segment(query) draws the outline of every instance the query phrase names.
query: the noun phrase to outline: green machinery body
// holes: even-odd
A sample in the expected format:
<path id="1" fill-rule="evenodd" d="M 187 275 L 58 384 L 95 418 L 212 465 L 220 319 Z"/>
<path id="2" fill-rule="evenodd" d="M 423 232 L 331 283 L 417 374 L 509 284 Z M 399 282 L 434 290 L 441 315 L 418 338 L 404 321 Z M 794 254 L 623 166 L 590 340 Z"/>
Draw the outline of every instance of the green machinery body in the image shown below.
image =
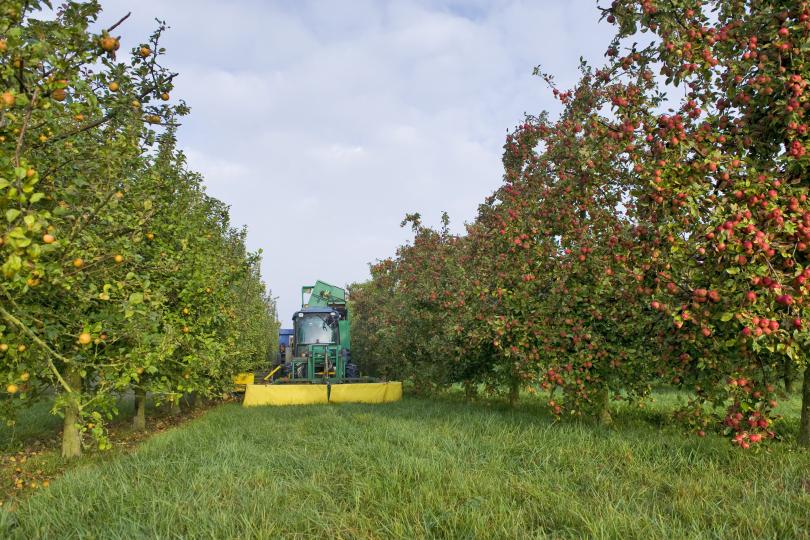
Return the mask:
<path id="1" fill-rule="evenodd" d="M 285 382 L 335 383 L 357 381 L 363 380 L 358 375 L 357 367 L 351 361 L 350 314 L 344 289 L 321 281 L 317 281 L 314 285 L 302 287 L 302 308 L 293 315 L 293 333 L 285 362 Z"/>
<path id="2" fill-rule="evenodd" d="M 344 289 L 317 280 L 314 285 L 302 287 L 302 308 L 293 315 L 292 336 L 288 330 L 283 330 L 285 340 L 289 336 L 289 344 L 284 347 L 284 356 L 271 371 L 247 375 L 244 382 L 245 390 L 243 405 L 247 407 L 270 405 L 274 406 L 340 403 L 388 403 L 402 399 L 402 382 L 382 381 L 368 377 L 360 377 L 357 367 L 351 360 L 350 314 Z"/>

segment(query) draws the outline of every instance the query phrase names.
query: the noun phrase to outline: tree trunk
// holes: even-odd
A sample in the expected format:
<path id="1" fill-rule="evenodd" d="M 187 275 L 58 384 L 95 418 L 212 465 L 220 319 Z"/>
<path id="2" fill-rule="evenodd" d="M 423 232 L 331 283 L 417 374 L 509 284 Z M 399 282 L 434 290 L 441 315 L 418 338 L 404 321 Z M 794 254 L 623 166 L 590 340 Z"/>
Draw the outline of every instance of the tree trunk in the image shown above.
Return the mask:
<path id="1" fill-rule="evenodd" d="M 518 380 L 514 380 L 510 383 L 510 387 L 508 397 L 508 402 L 511 407 L 515 406 L 518 400 L 519 396 L 519 392 L 520 386 Z"/>
<path id="2" fill-rule="evenodd" d="M 133 429 L 137 431 L 145 431 L 146 429 L 145 415 L 146 399 L 146 394 L 145 390 L 139 388 L 135 390 L 135 414 L 133 418 Z"/>
<path id="3" fill-rule="evenodd" d="M 195 409 L 196 405 L 197 397 L 196 393 L 192 392 L 192 393 L 183 394 L 185 395 L 181 399 L 180 404 L 182 409 L 189 411 Z"/>
<path id="4" fill-rule="evenodd" d="M 806 366 L 804 371 L 802 393 L 801 415 L 799 436 L 797 441 L 799 445 L 806 448 L 810 448 L 810 366 Z"/>
<path id="5" fill-rule="evenodd" d="M 795 362 L 790 358 L 785 358 L 784 371 L 783 376 L 785 391 L 788 395 L 792 394 L 794 391 L 794 382 L 796 378 L 796 369 Z"/>
<path id="6" fill-rule="evenodd" d="M 75 458 L 81 456 L 82 451 L 81 440 L 81 435 L 78 424 L 80 417 L 79 402 L 82 382 L 80 374 L 72 368 L 65 375 L 65 379 L 72 391 L 67 394 L 67 403 L 64 410 L 64 417 L 62 447 L 62 457 L 69 459 Z"/>
<path id="7" fill-rule="evenodd" d="M 596 402 L 598 407 L 597 418 L 600 425 L 609 425 L 613 422 L 609 407 L 610 399 L 610 393 L 607 385 L 600 390 L 596 396 Z"/>
<path id="8" fill-rule="evenodd" d="M 203 408 L 206 405 L 207 401 L 205 397 L 201 394 L 197 393 L 194 393 L 193 408 L 196 409 L 194 410 Z"/>
<path id="9" fill-rule="evenodd" d="M 179 403 L 179 396 L 172 399 L 169 404 L 169 414 L 173 416 L 177 416 L 181 414 L 181 409 Z"/>
<path id="10" fill-rule="evenodd" d="M 477 385 L 473 382 L 469 381 L 465 381 L 463 384 L 465 392 L 465 400 L 470 401 L 474 400 L 477 396 L 477 389 L 478 391 Z"/>

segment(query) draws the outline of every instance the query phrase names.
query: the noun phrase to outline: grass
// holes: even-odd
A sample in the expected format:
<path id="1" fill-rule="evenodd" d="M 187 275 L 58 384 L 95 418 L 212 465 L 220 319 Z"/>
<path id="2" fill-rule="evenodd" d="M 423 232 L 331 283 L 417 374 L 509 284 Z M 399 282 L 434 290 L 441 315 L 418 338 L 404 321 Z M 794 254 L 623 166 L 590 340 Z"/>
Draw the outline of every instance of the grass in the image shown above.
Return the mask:
<path id="1" fill-rule="evenodd" d="M 34 490 L 49 486 L 51 481 L 63 474 L 67 469 L 92 463 L 105 463 L 124 453 L 132 451 L 141 442 L 151 434 L 167 430 L 191 417 L 199 416 L 205 410 L 196 410 L 179 417 L 172 415 L 166 407 L 157 407 L 151 399 L 147 400 L 149 433 L 132 431 L 130 421 L 134 414 L 134 400 L 132 395 L 124 395 L 117 404 L 118 414 L 115 420 L 109 424 L 108 436 L 115 451 L 109 452 L 88 452 L 80 460 L 64 461 L 59 453 L 62 418 L 51 414 L 52 400 L 47 397 L 20 412 L 15 422 L 0 427 L 0 506 L 15 508 L 21 498 L 25 498 Z M 0 513 L 0 531 L 4 530 L 1 522 L 4 514 Z"/>
<path id="2" fill-rule="evenodd" d="M 15 422 L 11 425 L 0 427 L 0 452 L 7 452 L 20 450 L 30 445 L 47 441 L 52 443 L 57 437 L 63 421 L 62 417 L 51 413 L 53 398 L 45 395 L 40 401 L 20 410 Z M 132 394 L 126 394 L 119 399 L 116 406 L 118 411 L 117 422 L 125 422 L 131 420 L 134 414 L 134 399 Z M 151 399 L 147 401 L 147 412 L 153 415 L 160 410 Z"/>
<path id="3" fill-rule="evenodd" d="M 810 453 L 795 450 L 790 444 L 777 444 L 756 453 L 735 450 L 724 438 L 684 436 L 677 428 L 656 426 L 658 415 L 678 397 L 664 394 L 647 413 L 618 410 L 614 427 L 606 428 L 580 423 L 556 424 L 529 399 L 515 411 L 487 402 L 468 405 L 449 399 L 407 399 L 400 403 L 374 406 L 352 405 L 244 409 L 235 404 L 221 406 L 184 425 L 148 439 L 135 452 L 88 459 L 51 483 L 50 487 L 19 501 L 17 509 L 0 514 L 6 536 L 24 538 L 269 538 L 286 537 L 309 538 L 545 538 L 810 538 Z"/>
<path id="4" fill-rule="evenodd" d="M 51 414 L 52 400 L 44 399 L 20 411 L 19 418 L 11 425 L 0 428 L 0 450 L 7 451 L 20 448 L 32 442 L 55 436 L 62 423 L 61 418 Z"/>

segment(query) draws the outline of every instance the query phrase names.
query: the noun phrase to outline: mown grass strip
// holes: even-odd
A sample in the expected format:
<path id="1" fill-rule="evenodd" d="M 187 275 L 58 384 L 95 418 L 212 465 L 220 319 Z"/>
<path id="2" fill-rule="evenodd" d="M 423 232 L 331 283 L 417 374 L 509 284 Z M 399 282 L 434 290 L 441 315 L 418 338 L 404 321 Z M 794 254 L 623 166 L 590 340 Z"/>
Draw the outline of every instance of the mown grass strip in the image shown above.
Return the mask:
<path id="1" fill-rule="evenodd" d="M 437 537 L 507 538 L 528 537 L 672 538 L 743 537 L 802 538 L 810 531 L 810 496 L 805 487 L 810 475 L 810 456 L 783 443 L 761 453 L 743 453 L 721 438 L 684 436 L 677 428 L 655 428 L 638 414 L 617 414 L 617 427 L 608 429 L 580 423 L 556 424 L 530 407 L 514 410 L 488 405 L 466 405 L 446 400 L 408 399 L 400 403 L 379 406 L 349 405 L 244 409 L 236 405 L 224 405 L 183 426 L 147 440 L 136 452 L 74 469 L 42 491 L 21 502 L 8 533 L 23 538 L 50 537 L 132 538 L 147 537 L 248 537 L 416 538 Z"/>

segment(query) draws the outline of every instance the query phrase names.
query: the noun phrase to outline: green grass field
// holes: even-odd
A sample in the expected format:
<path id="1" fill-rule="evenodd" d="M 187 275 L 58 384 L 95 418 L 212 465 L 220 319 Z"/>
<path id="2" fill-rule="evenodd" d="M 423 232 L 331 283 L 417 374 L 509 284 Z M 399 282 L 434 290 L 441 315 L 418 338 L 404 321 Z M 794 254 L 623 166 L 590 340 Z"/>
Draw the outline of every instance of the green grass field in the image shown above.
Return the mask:
<path id="1" fill-rule="evenodd" d="M 400 403 L 374 406 L 354 405 L 243 409 L 235 404 L 220 406 L 182 426 L 150 438 L 134 451 L 86 458 L 46 488 L 20 500 L 16 510 L 0 513 L 5 536 L 24 538 L 268 538 L 287 537 L 310 538 L 544 538 L 810 538 L 810 454 L 783 443 L 755 453 L 738 451 L 722 438 L 685 436 L 677 428 L 657 426 L 661 413 L 678 397 L 664 394 L 648 412 L 618 411 L 614 427 L 604 428 L 582 423 L 556 424 L 528 399 L 516 411 L 488 402 L 467 405 L 450 399 L 407 399 Z"/>

